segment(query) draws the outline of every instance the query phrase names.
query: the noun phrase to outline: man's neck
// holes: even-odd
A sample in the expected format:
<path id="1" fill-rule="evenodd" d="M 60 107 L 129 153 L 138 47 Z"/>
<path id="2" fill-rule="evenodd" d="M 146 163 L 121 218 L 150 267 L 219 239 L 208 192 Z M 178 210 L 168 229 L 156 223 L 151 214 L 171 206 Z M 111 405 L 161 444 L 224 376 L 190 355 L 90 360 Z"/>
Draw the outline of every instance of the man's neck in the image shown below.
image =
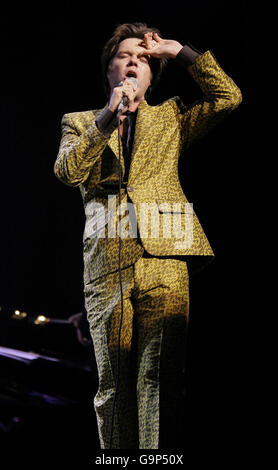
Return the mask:
<path id="1" fill-rule="evenodd" d="M 131 112 L 135 112 L 139 106 L 141 102 L 145 99 L 144 96 L 143 97 L 139 97 L 141 98 L 134 100 L 136 101 L 131 101 L 129 104 L 128 110 Z"/>

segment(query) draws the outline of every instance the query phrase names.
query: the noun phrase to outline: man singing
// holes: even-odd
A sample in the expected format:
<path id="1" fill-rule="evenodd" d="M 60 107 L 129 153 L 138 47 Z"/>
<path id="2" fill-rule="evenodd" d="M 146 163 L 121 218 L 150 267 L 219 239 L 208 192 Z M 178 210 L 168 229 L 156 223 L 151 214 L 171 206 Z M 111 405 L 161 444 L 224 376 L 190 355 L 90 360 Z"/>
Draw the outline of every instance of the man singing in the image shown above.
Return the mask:
<path id="1" fill-rule="evenodd" d="M 185 360 L 185 348 L 189 314 L 189 294 L 188 259 L 194 257 L 204 261 L 213 256 L 213 252 L 197 217 L 182 190 L 178 175 L 178 158 L 186 158 L 186 149 L 216 125 L 241 103 L 241 92 L 230 77 L 225 74 L 209 50 L 202 54 L 174 40 L 162 39 L 158 30 L 141 23 L 119 25 L 105 46 L 102 55 L 103 79 L 108 98 L 106 106 L 102 109 L 65 114 L 62 120 L 62 138 L 54 169 L 57 177 L 66 184 L 80 188 L 86 217 L 83 240 L 85 305 L 98 368 L 99 385 L 94 401 L 101 448 L 142 449 L 174 448 L 177 440 L 178 421 L 183 403 L 182 389 Z M 189 73 L 202 90 L 203 98 L 186 109 L 177 97 L 151 107 L 146 100 L 152 89 L 158 83 L 163 67 L 170 58 L 180 65 L 181 73 Z"/>

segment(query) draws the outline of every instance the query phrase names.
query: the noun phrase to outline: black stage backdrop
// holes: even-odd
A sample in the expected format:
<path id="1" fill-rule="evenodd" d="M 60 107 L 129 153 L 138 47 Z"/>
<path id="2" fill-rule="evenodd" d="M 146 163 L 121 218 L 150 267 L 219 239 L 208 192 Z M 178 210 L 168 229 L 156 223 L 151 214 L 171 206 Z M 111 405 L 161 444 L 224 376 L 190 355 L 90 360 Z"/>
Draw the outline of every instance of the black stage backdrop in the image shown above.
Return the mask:
<path id="1" fill-rule="evenodd" d="M 247 131 L 250 116 L 248 83 L 246 69 L 248 50 L 248 23 L 244 3 L 200 2 L 177 2 L 107 7 L 99 4 L 94 11 L 77 4 L 77 8 L 65 7 L 65 12 L 43 9 L 1 16 L 1 59 L 2 65 L 1 108 L 1 242 L 0 247 L 1 285 L 0 304 L 26 310 L 34 315 L 44 313 L 51 317 L 67 318 L 83 308 L 82 261 L 82 238 L 84 215 L 79 190 L 67 187 L 54 178 L 53 167 L 59 146 L 61 117 L 65 113 L 102 107 L 105 103 L 100 72 L 100 52 L 117 23 L 142 21 L 161 30 L 162 37 L 176 39 L 183 43 L 187 40 L 202 51 L 211 49 L 222 67 L 235 81 L 242 90 L 243 104 L 206 137 L 186 152 L 180 163 L 180 178 L 184 191 L 199 217 L 216 254 L 215 262 L 191 280 L 191 314 L 188 340 L 187 375 L 188 385 L 185 447 L 268 447 L 273 439 L 271 425 L 274 410 L 272 397 L 273 337 L 263 318 L 266 307 L 261 295 L 261 269 L 256 254 L 260 245 L 256 235 L 259 222 L 257 199 L 260 188 L 254 194 L 254 157 Z M 179 94 L 187 104 L 199 97 L 200 92 L 190 77 L 173 62 L 169 62 L 160 85 L 149 103 L 155 104 Z M 13 338 L 5 337 L 6 342 L 13 346 Z M 51 334 L 48 339 L 51 350 Z"/>

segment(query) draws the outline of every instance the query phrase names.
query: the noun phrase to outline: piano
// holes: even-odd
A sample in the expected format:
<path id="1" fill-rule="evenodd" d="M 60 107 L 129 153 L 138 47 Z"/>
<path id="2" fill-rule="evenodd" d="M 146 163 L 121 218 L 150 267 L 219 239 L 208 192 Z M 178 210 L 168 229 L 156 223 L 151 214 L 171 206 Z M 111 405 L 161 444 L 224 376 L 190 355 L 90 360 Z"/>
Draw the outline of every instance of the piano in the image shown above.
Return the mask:
<path id="1" fill-rule="evenodd" d="M 15 448 L 87 448 L 93 450 L 99 448 L 96 421 L 93 405 L 93 398 L 97 389 L 97 372 L 92 343 L 85 347 L 78 342 L 75 327 L 66 320 L 39 314 L 31 315 L 17 309 L 0 306 L 0 448 Z"/>

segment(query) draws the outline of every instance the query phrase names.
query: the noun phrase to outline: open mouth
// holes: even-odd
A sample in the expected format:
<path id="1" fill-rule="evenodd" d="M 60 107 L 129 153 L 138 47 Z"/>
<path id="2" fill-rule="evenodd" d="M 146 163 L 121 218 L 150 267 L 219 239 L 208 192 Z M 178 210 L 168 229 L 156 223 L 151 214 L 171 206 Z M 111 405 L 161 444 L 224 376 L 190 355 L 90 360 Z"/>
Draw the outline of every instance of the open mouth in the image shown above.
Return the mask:
<path id="1" fill-rule="evenodd" d="M 131 70 L 127 72 L 126 77 L 127 78 L 132 77 L 137 78 L 137 73 L 135 71 Z"/>

